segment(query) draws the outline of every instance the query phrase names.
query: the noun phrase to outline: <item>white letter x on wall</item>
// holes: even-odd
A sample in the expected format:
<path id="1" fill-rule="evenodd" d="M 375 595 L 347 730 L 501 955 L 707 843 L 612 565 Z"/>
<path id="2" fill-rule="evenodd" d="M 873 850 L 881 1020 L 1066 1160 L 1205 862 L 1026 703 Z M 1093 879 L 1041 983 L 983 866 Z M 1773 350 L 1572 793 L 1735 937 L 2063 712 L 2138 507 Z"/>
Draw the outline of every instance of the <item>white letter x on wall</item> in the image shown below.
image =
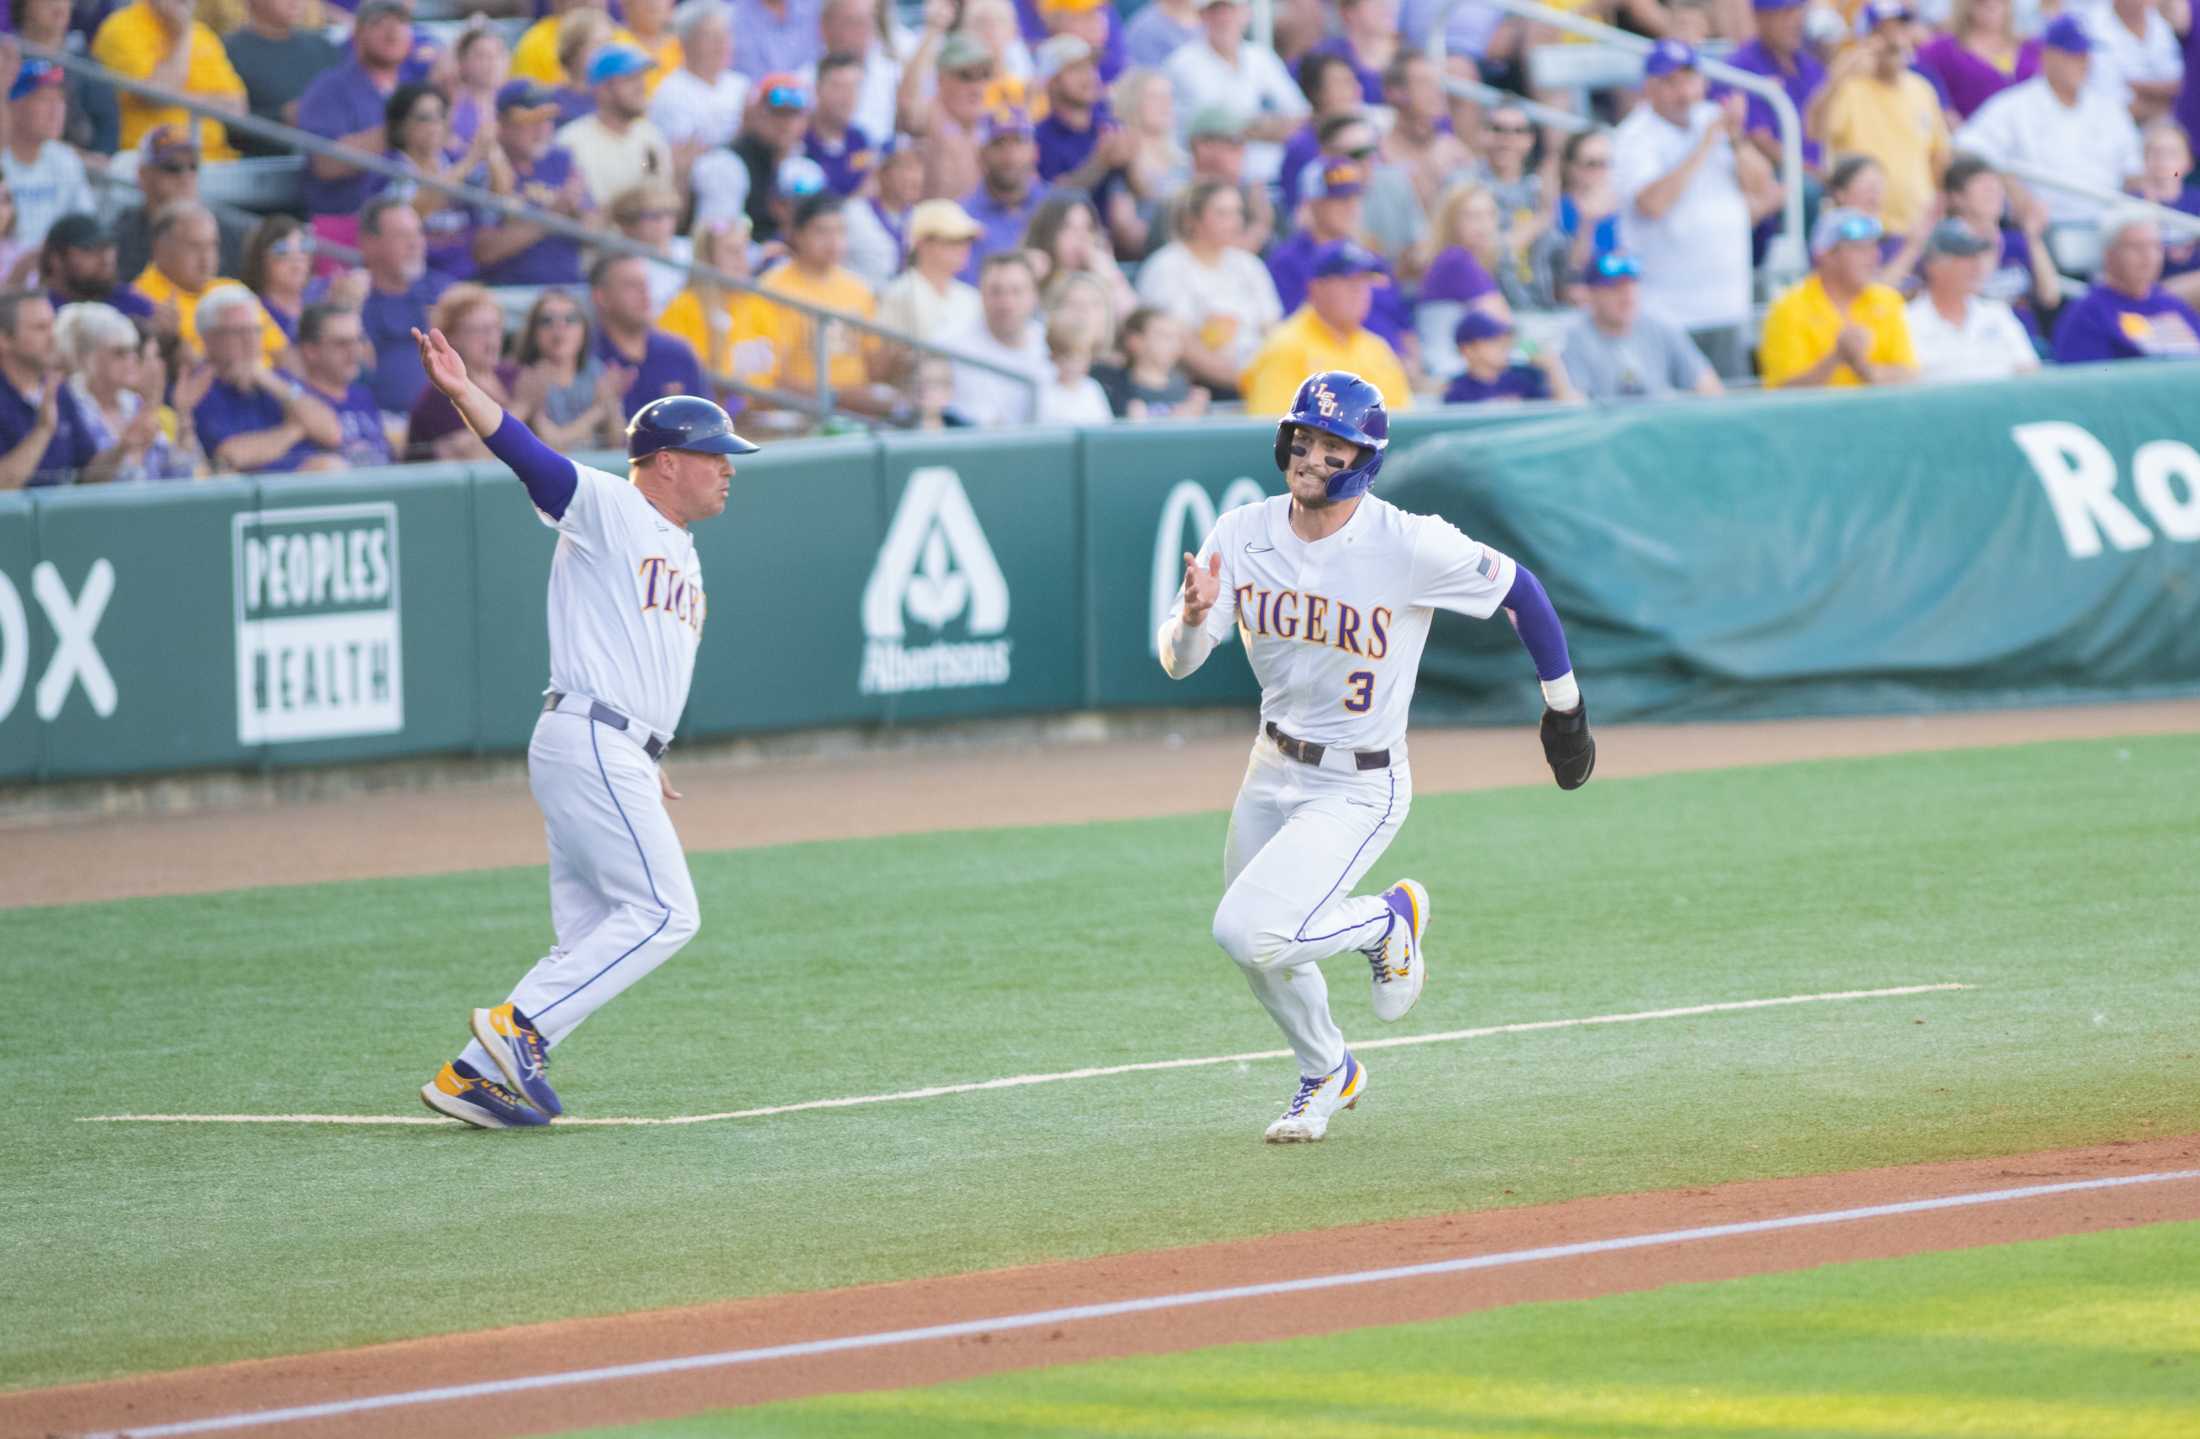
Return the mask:
<path id="1" fill-rule="evenodd" d="M 36 689 L 36 709 L 41 720 L 50 722 L 58 715 L 71 687 L 79 678 L 95 713 L 102 718 L 112 715 L 117 705 L 115 682 L 95 646 L 94 634 L 114 590 L 114 569 L 106 558 L 98 558 L 90 567 L 81 593 L 72 601 L 55 565 L 41 561 L 32 571 L 32 588 L 53 629 L 57 646 Z"/>

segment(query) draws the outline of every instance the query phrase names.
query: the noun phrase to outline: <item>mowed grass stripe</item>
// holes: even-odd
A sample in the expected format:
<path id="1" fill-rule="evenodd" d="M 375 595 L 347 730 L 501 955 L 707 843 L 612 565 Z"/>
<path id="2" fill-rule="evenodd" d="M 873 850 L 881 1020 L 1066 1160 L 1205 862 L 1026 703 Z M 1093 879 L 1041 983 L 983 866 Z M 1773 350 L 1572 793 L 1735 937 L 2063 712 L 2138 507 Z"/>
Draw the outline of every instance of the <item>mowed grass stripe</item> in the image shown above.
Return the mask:
<path id="1" fill-rule="evenodd" d="M 1423 1439 L 1434 1434 L 1572 1439 L 1668 1439 L 1672 1436 L 1889 1436 L 2022 1435 L 2029 1439 L 2182 1439 L 2194 1432 L 2200 1325 L 2187 1278 L 2200 1224 L 2181 1223 L 1823 1268 L 1580 1301 L 1517 1306 L 1440 1321 L 1297 1340 L 1021 1372 L 934 1387 L 824 1398 L 588 1432 L 584 1439 L 934 1439 L 1063 1439 L 1092 1435 L 1249 1439 L 1314 1434 L 1350 1439 Z"/>
<path id="2" fill-rule="evenodd" d="M 1406 1024 L 1373 1024 L 1357 960 L 1334 966 L 1333 1001 L 1353 1041 L 1935 980 L 1979 986 L 1971 994 L 1784 1009 L 1773 1024 L 1722 1016 L 1556 1030 L 1521 1044 L 1423 1044 L 1372 1054 L 1369 1096 L 1321 1145 L 1281 1151 L 1258 1141 L 1293 1086 L 1286 1059 L 712 1124 L 480 1134 L 449 1127 L 80 1125 L 92 1113 L 397 1113 L 464 1038 L 466 1010 L 496 1000 L 549 940 L 542 874 L 525 870 L 0 913 L 0 1078 L 15 1103 L 0 1133 L 0 1385 L 22 1386 L 436 1333 L 1618 1192 L 2061 1147 L 2189 1127 L 2200 902 L 2191 795 L 2200 791 L 2200 739 L 2174 736 L 1827 763 L 1423 798 L 1372 880 L 1414 875 L 1434 893 L 1433 984 Z M 1208 937 L 1224 823 L 1221 816 L 800 846 L 697 857 L 702 936 L 559 1048 L 560 1090 L 580 1113 L 682 1116 L 926 1088 L 945 1075 L 1016 1075 L 1273 1049 L 1278 1037 Z"/>

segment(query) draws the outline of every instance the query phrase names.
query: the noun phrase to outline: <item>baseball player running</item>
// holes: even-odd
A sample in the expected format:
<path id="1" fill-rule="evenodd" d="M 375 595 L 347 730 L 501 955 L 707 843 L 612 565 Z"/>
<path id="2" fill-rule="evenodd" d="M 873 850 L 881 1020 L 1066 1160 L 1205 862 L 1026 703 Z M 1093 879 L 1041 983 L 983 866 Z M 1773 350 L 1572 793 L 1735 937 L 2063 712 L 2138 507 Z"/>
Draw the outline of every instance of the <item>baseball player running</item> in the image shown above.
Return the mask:
<path id="1" fill-rule="evenodd" d="M 1421 883 L 1402 878 L 1378 895 L 1351 894 L 1403 824 L 1413 793 L 1403 738 L 1419 664 L 1436 608 L 1485 619 L 1503 607 L 1538 669 L 1546 706 L 1540 736 L 1557 783 L 1572 790 L 1589 779 L 1596 753 L 1559 619 L 1539 581 L 1527 568 L 1435 517 L 1411 514 L 1369 494 L 1387 447 L 1387 414 L 1379 390 L 1354 373 L 1328 370 L 1304 380 L 1277 431 L 1273 454 L 1290 493 L 1224 513 L 1196 555 L 1186 554 L 1181 597 L 1158 633 L 1160 663 L 1173 679 L 1193 673 L 1235 623 L 1262 689 L 1261 727 L 1230 821 L 1224 852 L 1224 890 L 1212 931 L 1288 1039 L 1302 1072 L 1296 1093 L 1264 1137 L 1274 1143 L 1321 1141 L 1334 1114 L 1355 1105 L 1368 1083 L 1330 1011 L 1320 960 L 1356 949 L 1368 959 L 1377 1018 L 1396 1022 L 1412 1008 L 1426 983 L 1430 898 Z"/>
<path id="2" fill-rule="evenodd" d="M 554 945 L 500 1005 L 471 1011 L 472 1042 L 420 1091 L 428 1108 L 471 1125 L 490 1129 L 548 1124 L 563 1108 L 547 1079 L 547 1054 L 589 1015 L 680 950 L 698 932 L 698 899 L 664 800 L 677 797 L 658 764 L 687 699 L 707 603 L 690 525 L 724 511 L 735 457 L 756 451 L 717 404 L 691 396 L 664 397 L 641 408 L 628 427 L 629 479 L 579 465 L 553 451 L 470 380 L 464 363 L 439 330 L 414 333 L 428 377 L 524 485 L 543 522 L 559 532 L 548 589 L 550 687 L 528 751 L 530 786 L 546 820 Z"/>

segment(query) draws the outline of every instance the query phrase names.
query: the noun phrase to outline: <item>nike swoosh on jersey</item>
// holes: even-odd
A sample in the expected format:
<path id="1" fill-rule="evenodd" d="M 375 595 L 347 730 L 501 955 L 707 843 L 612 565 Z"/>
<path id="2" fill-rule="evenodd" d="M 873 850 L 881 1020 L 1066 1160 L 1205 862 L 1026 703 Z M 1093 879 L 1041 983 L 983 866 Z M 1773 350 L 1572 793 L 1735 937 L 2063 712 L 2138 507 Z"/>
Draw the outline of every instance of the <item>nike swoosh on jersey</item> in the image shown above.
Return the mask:
<path id="1" fill-rule="evenodd" d="M 1252 554 L 1274 552 L 1275 547 L 1271 546 L 1257 546 L 1249 543 L 1245 548 L 1245 552 Z"/>

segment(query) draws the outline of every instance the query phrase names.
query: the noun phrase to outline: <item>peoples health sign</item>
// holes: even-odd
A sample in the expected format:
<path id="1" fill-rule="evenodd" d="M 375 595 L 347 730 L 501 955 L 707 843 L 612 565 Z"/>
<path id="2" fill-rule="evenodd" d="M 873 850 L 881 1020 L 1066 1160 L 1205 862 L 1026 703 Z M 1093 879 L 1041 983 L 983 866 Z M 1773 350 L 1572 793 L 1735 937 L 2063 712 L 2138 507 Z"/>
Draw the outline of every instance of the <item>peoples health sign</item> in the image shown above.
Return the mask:
<path id="1" fill-rule="evenodd" d="M 233 517 L 238 739 L 248 745 L 394 733 L 404 728 L 397 510 L 390 502 L 246 512 Z"/>

